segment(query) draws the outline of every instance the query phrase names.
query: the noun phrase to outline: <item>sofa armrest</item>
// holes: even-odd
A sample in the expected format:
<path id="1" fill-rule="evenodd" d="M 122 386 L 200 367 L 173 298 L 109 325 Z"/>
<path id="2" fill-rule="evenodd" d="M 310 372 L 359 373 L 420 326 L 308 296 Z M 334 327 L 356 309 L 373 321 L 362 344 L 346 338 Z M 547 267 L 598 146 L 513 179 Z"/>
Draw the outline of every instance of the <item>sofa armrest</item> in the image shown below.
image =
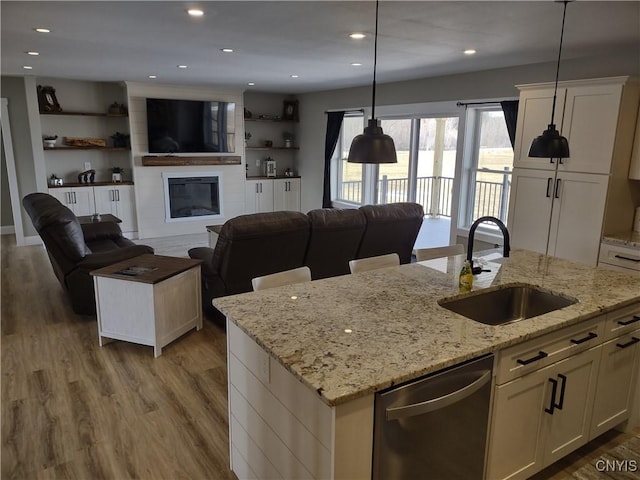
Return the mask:
<path id="1" fill-rule="evenodd" d="M 95 253 L 87 255 L 83 260 L 76 264 L 76 268 L 91 271 L 125 260 L 145 254 L 153 254 L 154 250 L 150 247 L 145 245 L 134 245 L 132 246 L 123 248 L 107 252 Z"/>
<path id="2" fill-rule="evenodd" d="M 122 232 L 118 224 L 113 222 L 98 222 L 94 223 L 81 224 L 82 231 L 86 242 L 98 240 L 106 238 L 117 238 L 122 236 Z"/>

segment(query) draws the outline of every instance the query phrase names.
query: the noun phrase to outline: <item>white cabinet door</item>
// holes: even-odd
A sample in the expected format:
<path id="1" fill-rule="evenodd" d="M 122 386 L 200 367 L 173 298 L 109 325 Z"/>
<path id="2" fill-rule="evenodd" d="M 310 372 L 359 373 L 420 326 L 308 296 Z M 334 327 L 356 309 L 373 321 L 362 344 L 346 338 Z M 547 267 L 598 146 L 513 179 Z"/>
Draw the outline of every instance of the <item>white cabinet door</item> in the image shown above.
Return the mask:
<path id="1" fill-rule="evenodd" d="M 131 232 L 136 230 L 135 213 L 135 209 L 133 199 L 133 186 L 123 185 L 121 186 L 102 186 L 94 187 L 95 193 L 96 209 L 97 213 L 106 214 L 111 214 L 121 219 L 120 227 L 123 232 Z"/>
<path id="2" fill-rule="evenodd" d="M 528 157 L 528 152 L 532 141 L 546 130 L 550 122 L 554 90 L 552 86 L 538 89 L 524 90 L 521 94 L 519 100 L 516 139 L 514 153 L 514 167 L 519 167 L 551 170 L 555 169 L 555 163 L 548 159 Z M 554 121 L 557 129 L 561 131 L 562 123 L 562 114 L 564 106 L 566 89 L 558 88 Z"/>
<path id="3" fill-rule="evenodd" d="M 510 196 L 508 221 L 512 247 L 519 248 L 545 253 L 549 227 L 553 190 L 553 180 L 554 172 L 539 170 L 515 168 L 512 175 L 512 190 Z"/>
<path id="4" fill-rule="evenodd" d="M 301 203 L 301 182 L 299 178 L 295 179 L 278 179 L 274 180 L 274 211 L 300 211 Z"/>
<path id="5" fill-rule="evenodd" d="M 546 372 L 549 367 L 498 386 L 495 390 L 488 460 L 487 475 L 488 480 L 517 479 L 526 479 L 542 468 L 543 450 L 539 441 L 542 424 L 544 409 L 550 403 L 550 391 L 548 391 L 548 376 Z"/>
<path id="6" fill-rule="evenodd" d="M 611 167 L 623 86 L 618 85 L 591 85 L 568 87 L 567 92 L 562 127 L 562 133 L 568 139 L 570 150 L 570 158 L 562 159 L 559 168 L 563 171 L 609 174 Z"/>
<path id="7" fill-rule="evenodd" d="M 569 173 L 559 172 L 553 188 L 554 203 L 549 244 L 549 254 L 572 261 L 593 265 L 597 265 L 609 177 L 604 175 Z"/>
<path id="8" fill-rule="evenodd" d="M 590 440 L 596 437 L 627 419 L 629 416 L 637 374 L 640 336 L 640 329 L 629 334 L 618 337 L 603 344 L 590 433 Z"/>
<path id="9" fill-rule="evenodd" d="M 549 378 L 557 381 L 557 389 L 552 413 L 544 412 L 544 422 L 543 439 L 545 444 L 543 466 L 547 466 L 583 445 L 589 440 L 589 436 L 600 356 L 601 345 L 568 358 L 555 364 L 552 374 Z"/>
<path id="10" fill-rule="evenodd" d="M 48 189 L 48 193 L 53 196 L 70 209 L 71 209 L 76 216 L 92 215 L 95 211 L 93 187 L 72 187 L 70 188 L 56 188 Z"/>
<path id="11" fill-rule="evenodd" d="M 247 180 L 245 184 L 245 209 L 246 213 L 257 213 L 270 212 L 274 210 L 274 191 L 273 180 Z"/>

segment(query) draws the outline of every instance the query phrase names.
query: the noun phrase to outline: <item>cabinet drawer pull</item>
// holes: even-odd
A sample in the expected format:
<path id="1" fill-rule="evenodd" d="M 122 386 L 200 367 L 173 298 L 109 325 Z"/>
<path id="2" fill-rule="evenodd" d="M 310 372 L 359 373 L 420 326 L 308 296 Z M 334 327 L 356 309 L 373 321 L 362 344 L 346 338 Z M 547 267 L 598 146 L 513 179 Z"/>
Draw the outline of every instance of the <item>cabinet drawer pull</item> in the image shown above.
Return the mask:
<path id="1" fill-rule="evenodd" d="M 561 179 L 558 178 L 556 181 L 555 189 L 554 198 L 558 199 L 560 198 L 559 196 L 561 184 Z"/>
<path id="2" fill-rule="evenodd" d="M 560 399 L 559 403 L 554 406 L 560 410 L 562 410 L 564 402 L 565 390 L 566 390 L 567 378 L 565 375 L 559 374 L 558 373 L 558 377 L 562 380 L 562 384 L 560 394 Z"/>
<path id="3" fill-rule="evenodd" d="M 544 411 L 549 414 L 553 415 L 554 411 L 556 407 L 555 399 L 557 391 L 557 384 L 558 384 L 557 380 L 550 378 L 547 380 L 552 383 L 552 390 L 551 395 L 550 404 L 549 408 L 545 408 Z"/>
<path id="4" fill-rule="evenodd" d="M 627 321 L 624 321 L 620 320 L 617 322 L 619 325 L 626 326 L 636 322 L 640 321 L 640 316 L 634 315 L 633 318 Z"/>
<path id="5" fill-rule="evenodd" d="M 633 258 L 622 255 L 615 254 L 614 257 L 620 259 L 635 262 L 640 262 L 640 258 Z"/>
<path id="6" fill-rule="evenodd" d="M 527 365 L 534 362 L 542 359 L 547 357 L 548 355 L 547 353 L 543 351 L 539 351 L 539 353 L 535 356 L 525 360 L 519 359 L 517 359 L 517 363 L 523 365 Z"/>
<path id="7" fill-rule="evenodd" d="M 571 339 L 571 343 L 578 345 L 586 342 L 592 339 L 597 338 L 598 335 L 596 333 L 592 332 L 590 332 L 587 336 L 581 339 L 575 340 L 576 339 Z"/>
<path id="8" fill-rule="evenodd" d="M 551 196 L 550 192 L 550 188 L 552 180 L 553 179 L 549 177 L 547 180 L 546 195 L 547 198 L 550 198 Z"/>
<path id="9" fill-rule="evenodd" d="M 640 339 L 636 337 L 632 337 L 632 339 L 628 342 L 623 344 L 619 343 L 616 343 L 616 346 L 622 349 L 629 347 L 639 342 L 640 342 Z"/>

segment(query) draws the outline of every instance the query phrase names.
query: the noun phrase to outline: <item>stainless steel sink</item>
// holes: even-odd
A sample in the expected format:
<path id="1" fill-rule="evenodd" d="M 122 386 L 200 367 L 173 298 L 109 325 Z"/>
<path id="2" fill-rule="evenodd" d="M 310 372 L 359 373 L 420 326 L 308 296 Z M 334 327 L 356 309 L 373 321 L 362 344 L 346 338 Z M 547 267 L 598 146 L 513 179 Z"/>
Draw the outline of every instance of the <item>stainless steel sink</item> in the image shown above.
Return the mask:
<path id="1" fill-rule="evenodd" d="M 577 303 L 577 299 L 563 295 L 558 294 L 527 284 L 506 285 L 500 288 L 487 291 L 479 291 L 459 297 L 438 302 L 440 306 L 478 322 L 489 325 L 501 325 L 545 314 Z"/>

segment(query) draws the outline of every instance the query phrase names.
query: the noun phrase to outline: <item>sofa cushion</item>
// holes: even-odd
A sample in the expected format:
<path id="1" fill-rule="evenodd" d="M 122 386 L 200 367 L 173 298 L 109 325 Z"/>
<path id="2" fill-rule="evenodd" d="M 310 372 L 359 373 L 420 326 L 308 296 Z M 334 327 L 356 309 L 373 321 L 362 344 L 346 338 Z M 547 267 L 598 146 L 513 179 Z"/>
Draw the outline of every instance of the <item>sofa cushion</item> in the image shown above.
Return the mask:
<path id="1" fill-rule="evenodd" d="M 392 253 L 398 253 L 401 263 L 410 263 L 413 248 L 423 220 L 424 212 L 420 204 L 408 202 L 378 205 L 366 205 L 359 208 L 366 218 L 366 227 L 358 253 L 356 258 L 364 258 Z"/>
<path id="2" fill-rule="evenodd" d="M 317 209 L 308 212 L 311 228 L 310 238 L 305 260 L 305 264 L 312 270 L 312 280 L 340 275 L 349 274 L 348 262 L 355 258 L 366 226 L 366 220 L 364 214 L 359 209 Z"/>
<path id="3" fill-rule="evenodd" d="M 227 221 L 220 231 L 212 259 L 211 268 L 212 273 L 219 276 L 224 284 L 227 295 L 232 294 L 252 291 L 251 278 L 303 266 L 309 234 L 309 219 L 305 214 L 298 212 L 281 211 L 238 216 Z"/>

